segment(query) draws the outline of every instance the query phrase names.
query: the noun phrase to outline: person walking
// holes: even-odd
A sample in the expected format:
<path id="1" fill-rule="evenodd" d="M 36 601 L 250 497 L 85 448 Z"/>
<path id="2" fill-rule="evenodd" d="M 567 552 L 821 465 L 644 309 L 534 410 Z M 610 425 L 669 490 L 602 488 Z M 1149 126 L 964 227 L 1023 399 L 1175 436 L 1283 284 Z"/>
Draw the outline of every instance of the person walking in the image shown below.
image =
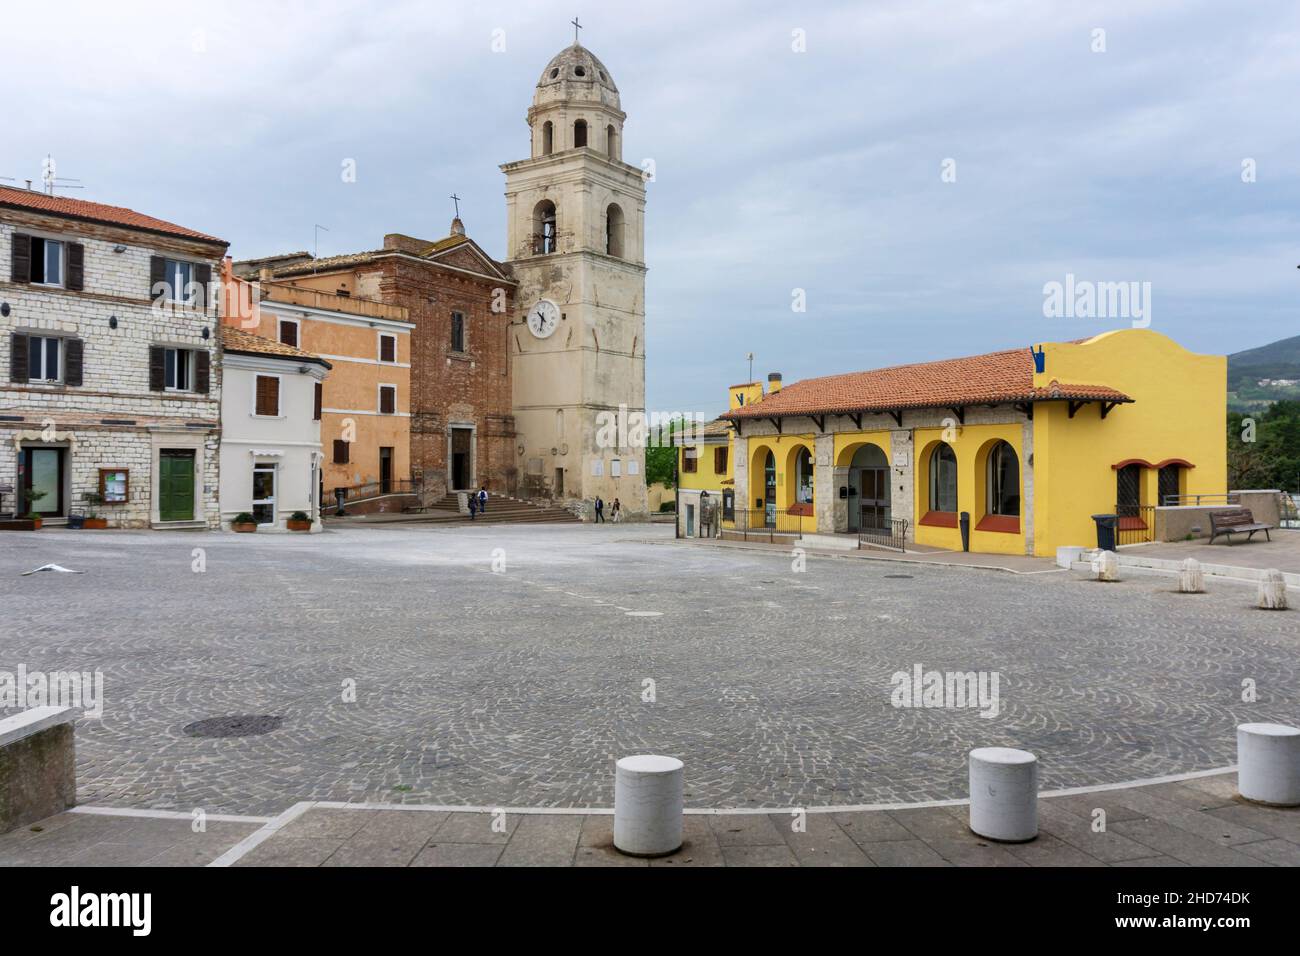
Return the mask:
<path id="1" fill-rule="evenodd" d="M 604 523 L 604 504 L 603 499 L 598 495 L 595 500 L 595 523 Z"/>
<path id="2" fill-rule="evenodd" d="M 468 497 L 468 508 L 471 519 L 474 520 L 476 516 L 478 502 L 478 498 L 477 494 L 471 493 Z"/>
<path id="3" fill-rule="evenodd" d="M 613 502 L 612 507 L 612 519 L 614 523 L 620 522 L 622 518 L 621 501 L 616 497 Z"/>
<path id="4" fill-rule="evenodd" d="M 486 485 L 482 485 L 480 490 L 477 494 L 480 514 L 481 513 L 485 514 L 489 495 L 486 489 Z"/>

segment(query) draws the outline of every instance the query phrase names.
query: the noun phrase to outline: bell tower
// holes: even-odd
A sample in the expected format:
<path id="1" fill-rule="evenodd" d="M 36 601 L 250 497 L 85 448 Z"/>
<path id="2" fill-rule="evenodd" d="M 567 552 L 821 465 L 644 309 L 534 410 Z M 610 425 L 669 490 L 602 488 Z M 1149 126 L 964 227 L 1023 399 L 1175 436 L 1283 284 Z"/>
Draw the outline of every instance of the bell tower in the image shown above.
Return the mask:
<path id="1" fill-rule="evenodd" d="M 617 497 L 629 514 L 646 511 L 644 452 L 630 416 L 645 414 L 645 347 L 644 180 L 640 169 L 622 161 L 624 115 L 611 73 L 591 52 L 576 42 L 546 64 L 526 117 L 530 132 L 530 158 L 502 165 L 506 178 L 508 263 L 518 284 L 509 332 L 520 488 L 527 494 L 548 495 L 563 500 Z"/>

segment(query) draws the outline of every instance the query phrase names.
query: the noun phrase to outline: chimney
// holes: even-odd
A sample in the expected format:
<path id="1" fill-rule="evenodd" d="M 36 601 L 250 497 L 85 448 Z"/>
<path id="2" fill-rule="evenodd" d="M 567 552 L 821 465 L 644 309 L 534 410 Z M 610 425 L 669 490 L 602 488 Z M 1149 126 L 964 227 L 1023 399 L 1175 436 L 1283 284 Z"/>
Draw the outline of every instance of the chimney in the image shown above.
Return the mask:
<path id="1" fill-rule="evenodd" d="M 782 387 L 782 374 L 778 372 L 773 372 L 768 374 L 768 395 L 774 395 L 780 392 Z"/>

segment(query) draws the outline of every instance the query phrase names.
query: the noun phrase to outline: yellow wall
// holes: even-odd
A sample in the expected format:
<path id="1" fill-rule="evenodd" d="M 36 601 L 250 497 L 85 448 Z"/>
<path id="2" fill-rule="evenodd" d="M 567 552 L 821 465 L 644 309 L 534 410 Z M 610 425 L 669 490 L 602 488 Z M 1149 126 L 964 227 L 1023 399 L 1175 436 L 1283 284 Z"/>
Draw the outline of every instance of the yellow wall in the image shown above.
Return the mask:
<path id="1" fill-rule="evenodd" d="M 1112 464 L 1135 457 L 1154 463 L 1181 457 L 1195 465 L 1183 473 L 1182 494 L 1222 494 L 1228 490 L 1225 435 L 1226 357 L 1191 353 L 1166 336 L 1148 329 L 1124 329 L 1103 334 L 1081 343 L 1045 343 L 1046 368 L 1035 376 L 1035 385 L 1048 386 L 1051 382 L 1105 384 L 1135 399 L 1134 404 L 1115 407 L 1103 422 L 1097 403 L 1082 407 L 1071 420 L 1065 402 L 1040 403 L 1035 410 L 1035 553 L 1049 555 L 1059 546 L 1096 544 L 1093 513 L 1113 513 L 1116 503 L 1116 474 Z M 1156 504 L 1156 470 L 1143 469 L 1142 504 Z"/>
<path id="2" fill-rule="evenodd" d="M 686 447 L 679 449 L 678 475 L 680 488 L 690 490 L 704 490 L 717 491 L 721 486 L 723 481 L 731 479 L 733 469 L 732 450 L 729 439 L 727 444 L 701 444 L 697 446 L 699 453 L 696 472 L 686 472 L 684 466 Z M 714 469 L 715 460 L 714 448 L 724 448 L 728 451 L 726 467 L 721 473 Z"/>
<path id="3" fill-rule="evenodd" d="M 757 502 L 765 497 L 765 459 L 769 451 L 773 454 L 776 474 L 776 498 L 779 529 L 785 526 L 779 516 L 786 515 L 796 496 L 794 462 L 798 448 L 806 448 L 815 463 L 816 455 L 813 434 L 799 435 L 770 435 L 752 438 L 749 443 L 748 496 L 741 500 L 739 489 L 737 493 L 737 507 L 753 511 Z M 817 531 L 815 514 L 801 517 L 799 527 L 805 533 L 813 533 Z M 815 513 L 816 501 L 814 497 L 813 507 Z"/>
<path id="4" fill-rule="evenodd" d="M 940 428 L 917 428 L 914 433 L 914 503 L 912 519 L 916 543 L 953 550 L 961 550 L 960 528 L 937 527 L 921 523 L 929 508 L 930 459 L 934 449 L 946 438 L 956 457 L 958 477 L 957 510 L 970 512 L 970 551 L 985 553 L 1023 554 L 1025 550 L 1025 505 L 1024 486 L 1025 458 L 1021 424 L 1009 423 L 957 426 L 951 430 Z M 988 451 L 1000 440 L 1007 442 L 1015 450 L 1020 467 L 1021 499 L 1020 532 L 978 531 L 977 526 L 987 513 L 985 478 Z"/>

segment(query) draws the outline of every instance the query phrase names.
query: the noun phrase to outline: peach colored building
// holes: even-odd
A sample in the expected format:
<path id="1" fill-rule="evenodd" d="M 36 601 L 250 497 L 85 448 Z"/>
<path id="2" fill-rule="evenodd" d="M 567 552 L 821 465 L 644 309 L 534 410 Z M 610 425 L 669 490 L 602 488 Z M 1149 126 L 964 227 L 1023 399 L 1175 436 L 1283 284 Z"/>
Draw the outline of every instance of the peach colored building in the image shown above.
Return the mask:
<path id="1" fill-rule="evenodd" d="M 397 492 L 410 477 L 411 332 L 414 328 L 406 308 L 348 295 L 303 288 L 276 281 L 251 283 L 235 277 L 227 258 L 225 272 L 228 303 L 222 320 L 260 336 L 306 351 L 329 362 L 333 370 L 319 387 L 320 437 L 324 458 L 321 475 L 325 503 L 333 499 L 335 489 L 375 485 L 374 494 L 362 493 L 355 497 L 371 497 Z"/>

